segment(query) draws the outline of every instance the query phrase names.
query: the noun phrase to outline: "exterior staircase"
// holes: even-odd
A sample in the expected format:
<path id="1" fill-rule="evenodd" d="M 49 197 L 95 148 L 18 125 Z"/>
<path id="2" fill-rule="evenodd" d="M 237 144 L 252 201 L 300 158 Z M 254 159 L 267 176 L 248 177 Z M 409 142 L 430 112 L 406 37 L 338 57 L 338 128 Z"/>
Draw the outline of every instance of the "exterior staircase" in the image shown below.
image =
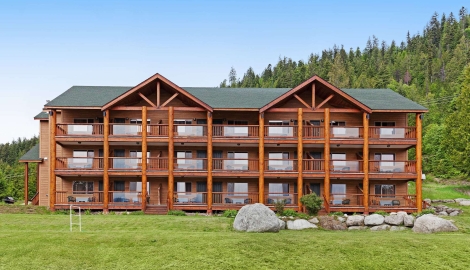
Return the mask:
<path id="1" fill-rule="evenodd" d="M 166 205 L 149 205 L 146 207 L 145 214 L 162 215 L 166 215 L 168 211 L 168 210 Z"/>

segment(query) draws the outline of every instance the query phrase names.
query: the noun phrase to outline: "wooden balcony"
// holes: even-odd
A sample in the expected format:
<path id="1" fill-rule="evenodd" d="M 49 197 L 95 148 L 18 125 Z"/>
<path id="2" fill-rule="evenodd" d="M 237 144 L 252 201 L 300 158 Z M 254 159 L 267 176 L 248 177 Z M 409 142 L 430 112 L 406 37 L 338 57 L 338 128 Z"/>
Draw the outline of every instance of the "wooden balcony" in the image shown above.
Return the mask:
<path id="1" fill-rule="evenodd" d="M 298 126 L 286 126 L 272 125 L 268 125 L 264 127 L 264 134 L 266 139 L 272 138 L 291 139 L 297 139 L 298 137 Z"/>
<path id="2" fill-rule="evenodd" d="M 181 205 L 196 204 L 203 205 L 207 204 L 207 192 L 174 192 L 174 204 L 177 205 Z"/>
<path id="3" fill-rule="evenodd" d="M 369 195 L 369 202 L 370 208 L 379 209 L 389 209 L 412 208 L 416 208 L 416 195 L 404 194 L 384 194 L 380 195 Z"/>
<path id="4" fill-rule="evenodd" d="M 150 157 L 146 160 L 148 160 L 147 170 L 150 171 L 168 171 L 168 158 L 164 157 Z"/>
<path id="5" fill-rule="evenodd" d="M 405 174 L 407 173 L 416 174 L 416 161 L 395 161 L 397 160 L 389 161 L 384 160 L 380 161 L 370 161 L 369 164 L 370 169 L 370 173 L 384 173 L 401 174 Z"/>
<path id="6" fill-rule="evenodd" d="M 147 129 L 148 127 L 148 132 L 147 136 L 150 138 L 157 137 L 168 137 L 169 132 L 168 131 L 168 124 L 148 124 Z"/>
<path id="7" fill-rule="evenodd" d="M 175 158 L 174 161 L 174 170 L 177 171 L 207 171 L 207 158 Z"/>
<path id="8" fill-rule="evenodd" d="M 415 140 L 416 138 L 416 127 L 396 127 L 392 126 L 388 127 L 381 127 L 373 126 L 369 128 L 369 136 L 371 139 L 384 140 Z"/>
<path id="9" fill-rule="evenodd" d="M 142 125 L 140 124 L 123 124 L 119 123 L 119 124 L 115 123 L 111 123 L 109 124 L 110 128 L 110 136 L 114 136 L 129 137 L 129 136 L 133 137 L 137 137 L 142 135 Z"/>
<path id="10" fill-rule="evenodd" d="M 288 206 L 297 205 L 298 199 L 297 193 L 281 193 L 283 192 L 278 193 L 274 192 L 269 192 L 271 193 L 265 193 L 265 197 L 264 195 L 265 200 L 264 204 L 268 206 L 274 206 L 276 202 L 283 201 L 284 201 L 285 205 Z"/>
<path id="11" fill-rule="evenodd" d="M 249 204 L 258 203 L 259 193 L 257 192 L 213 192 L 212 197 L 213 195 L 213 205 L 216 206 L 225 206 L 225 208 L 228 208 L 234 206 L 240 206 L 240 207 L 246 204 Z"/>
<path id="12" fill-rule="evenodd" d="M 259 164 L 258 159 L 228 159 L 217 158 L 213 159 L 213 167 L 212 167 L 214 171 L 231 171 L 240 172 L 249 171 L 253 171 L 257 172 L 259 167 Z"/>
<path id="13" fill-rule="evenodd" d="M 247 138 L 258 139 L 259 137 L 259 126 L 257 125 L 213 125 L 213 137 L 214 139 L 221 138 L 241 138 L 245 139 Z"/>
<path id="14" fill-rule="evenodd" d="M 363 127 L 361 126 L 354 127 L 346 126 L 334 126 L 330 127 L 330 134 L 331 139 L 359 139 L 363 138 Z"/>
<path id="15" fill-rule="evenodd" d="M 109 170 L 114 171 L 130 171 L 135 170 L 133 171 L 141 170 L 142 168 L 142 158 L 130 157 L 110 157 L 109 160 Z"/>
<path id="16" fill-rule="evenodd" d="M 325 169 L 324 166 L 325 161 L 322 159 L 304 159 L 303 162 L 303 171 L 306 172 L 324 172 Z"/>
<path id="17" fill-rule="evenodd" d="M 297 159 L 266 159 L 265 162 L 265 172 L 277 172 L 281 171 L 288 172 L 296 171 L 298 170 L 297 163 Z"/>
<path id="18" fill-rule="evenodd" d="M 325 130 L 323 126 L 304 126 L 303 129 L 303 138 L 308 139 L 324 139 L 324 130 Z"/>
<path id="19" fill-rule="evenodd" d="M 103 158 L 97 157 L 99 158 L 91 158 L 85 157 L 81 158 L 65 157 L 57 157 L 56 160 L 56 170 L 61 171 L 84 171 L 103 170 Z"/>
<path id="20" fill-rule="evenodd" d="M 175 124 L 174 127 L 174 136 L 177 137 L 200 137 L 207 136 L 207 125 L 197 124 L 183 124 L 185 125 L 179 124 Z"/>
<path id="21" fill-rule="evenodd" d="M 330 163 L 330 171 L 334 172 L 335 173 L 359 173 L 363 172 L 363 161 L 361 160 L 331 160 Z"/>
<path id="22" fill-rule="evenodd" d="M 83 124 L 67 123 L 56 124 L 56 137 L 57 141 L 74 141 L 79 140 L 84 142 L 89 141 L 103 141 L 104 133 L 104 125 L 102 124 L 87 123 Z"/>
<path id="23" fill-rule="evenodd" d="M 102 191 L 87 192 L 74 192 L 60 191 L 56 191 L 56 204 L 72 204 L 80 206 L 101 205 L 103 204 L 103 200 L 104 196 Z"/>

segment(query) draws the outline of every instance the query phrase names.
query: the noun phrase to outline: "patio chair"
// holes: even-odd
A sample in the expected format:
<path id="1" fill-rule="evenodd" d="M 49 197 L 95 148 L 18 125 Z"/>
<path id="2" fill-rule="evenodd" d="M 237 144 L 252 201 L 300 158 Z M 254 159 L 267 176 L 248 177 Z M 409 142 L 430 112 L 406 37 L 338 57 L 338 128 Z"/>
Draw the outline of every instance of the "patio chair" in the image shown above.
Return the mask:
<path id="1" fill-rule="evenodd" d="M 68 196 L 67 199 L 68 197 L 68 202 L 76 202 L 76 198 L 72 196 Z"/>
<path id="2" fill-rule="evenodd" d="M 226 204 L 230 204 L 233 203 L 233 200 L 229 198 L 225 198 L 225 202 Z"/>
<path id="3" fill-rule="evenodd" d="M 285 204 L 287 205 L 292 203 L 292 199 L 291 198 L 287 198 L 286 200 L 285 198 Z"/>
<path id="4" fill-rule="evenodd" d="M 244 204 L 251 204 L 252 202 L 253 201 L 249 198 L 247 198 L 244 200 Z"/>
<path id="5" fill-rule="evenodd" d="M 398 200 L 392 200 L 392 206 L 399 206 L 400 205 L 400 201 Z"/>
<path id="6" fill-rule="evenodd" d="M 345 205 L 349 205 L 350 203 L 350 199 L 346 199 L 342 201 L 342 204 Z"/>
<path id="7" fill-rule="evenodd" d="M 267 204 L 274 204 L 274 200 L 270 198 L 267 199 Z"/>

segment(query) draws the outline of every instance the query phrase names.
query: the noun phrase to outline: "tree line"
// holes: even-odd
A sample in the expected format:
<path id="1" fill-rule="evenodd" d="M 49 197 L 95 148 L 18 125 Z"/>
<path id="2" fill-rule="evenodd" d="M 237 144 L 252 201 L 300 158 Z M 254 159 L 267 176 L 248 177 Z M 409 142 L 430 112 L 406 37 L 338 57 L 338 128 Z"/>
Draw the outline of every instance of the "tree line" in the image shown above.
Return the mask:
<path id="1" fill-rule="evenodd" d="M 469 176 L 470 172 L 470 130 L 468 126 L 470 115 L 468 91 L 470 87 L 469 77 L 470 49 L 470 17 L 466 8 L 462 7 L 457 16 L 434 13 L 422 31 L 415 34 L 407 33 L 404 41 L 387 43 L 374 36 L 368 39 L 364 48 L 348 49 L 335 45 L 331 48 L 323 50 L 320 54 L 311 53 L 306 61 L 295 61 L 287 57 L 280 58 L 274 66 L 270 64 L 258 75 L 250 66 L 240 79 L 235 69 L 231 68 L 228 78 L 222 81 L 218 87 L 247 88 L 293 88 L 314 75 L 320 76 L 339 88 L 388 88 L 430 109 L 423 120 L 423 171 L 441 177 Z M 409 151 L 410 158 L 414 158 L 414 151 Z M 410 117 L 410 126 L 415 123 Z"/>

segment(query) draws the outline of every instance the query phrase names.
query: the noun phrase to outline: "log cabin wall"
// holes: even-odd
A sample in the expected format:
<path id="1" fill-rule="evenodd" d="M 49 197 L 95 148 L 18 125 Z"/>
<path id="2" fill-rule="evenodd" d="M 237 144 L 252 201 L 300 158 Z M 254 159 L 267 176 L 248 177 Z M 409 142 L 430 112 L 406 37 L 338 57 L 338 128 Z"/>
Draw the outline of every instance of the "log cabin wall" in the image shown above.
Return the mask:
<path id="1" fill-rule="evenodd" d="M 42 163 L 37 163 L 40 168 L 39 179 L 39 191 L 40 189 L 39 198 L 39 205 L 49 205 L 49 199 L 48 195 L 49 191 L 49 170 L 50 158 L 44 159 Z M 39 126 L 40 124 L 40 149 L 39 154 L 41 158 L 49 157 L 49 141 L 50 137 L 49 128 L 49 122 L 46 120 L 41 120 Z"/>

